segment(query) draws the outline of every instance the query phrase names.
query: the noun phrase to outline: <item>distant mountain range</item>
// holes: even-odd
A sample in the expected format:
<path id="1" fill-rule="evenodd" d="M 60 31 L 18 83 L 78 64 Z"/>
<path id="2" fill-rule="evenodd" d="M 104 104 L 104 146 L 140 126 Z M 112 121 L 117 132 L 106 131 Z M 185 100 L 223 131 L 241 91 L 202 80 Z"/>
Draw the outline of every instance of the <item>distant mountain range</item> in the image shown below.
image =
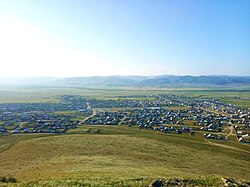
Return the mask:
<path id="1" fill-rule="evenodd" d="M 35 77 L 13 78 L 0 78 L 0 85 L 5 86 L 14 86 L 18 85 L 23 86 L 74 86 L 78 87 L 107 86 L 121 86 L 142 87 L 153 86 L 157 87 L 178 86 L 250 86 L 250 76 L 228 76 L 224 75 L 204 76 L 183 76 L 165 75 L 160 76 L 104 76 L 82 77 L 59 78 L 47 77 Z"/>

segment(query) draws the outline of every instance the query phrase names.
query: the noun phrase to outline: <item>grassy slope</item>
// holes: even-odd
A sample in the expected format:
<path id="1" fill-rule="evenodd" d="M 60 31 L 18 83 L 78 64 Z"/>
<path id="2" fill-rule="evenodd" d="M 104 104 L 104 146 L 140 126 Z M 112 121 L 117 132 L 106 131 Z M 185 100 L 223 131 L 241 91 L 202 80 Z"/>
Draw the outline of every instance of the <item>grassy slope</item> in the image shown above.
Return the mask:
<path id="1" fill-rule="evenodd" d="M 1 136 L 0 141 L 1 145 L 0 150 L 0 176 L 14 176 L 20 181 L 31 181 L 43 178 L 49 178 L 82 177 L 82 176 L 91 178 L 96 177 L 101 178 L 110 177 L 127 179 L 132 178 L 138 178 L 142 177 L 147 178 L 164 177 L 205 176 L 213 174 L 220 176 L 227 176 L 250 180 L 249 166 L 250 168 L 249 146 L 236 144 L 232 142 L 222 143 L 222 147 L 215 144 L 210 144 L 203 140 L 199 134 L 193 137 L 186 134 L 181 135 L 167 134 L 146 130 L 139 130 L 133 127 L 132 128 L 122 127 L 91 127 L 101 129 L 101 134 L 86 134 L 87 127 L 76 129 L 64 135 L 27 135 Z"/>

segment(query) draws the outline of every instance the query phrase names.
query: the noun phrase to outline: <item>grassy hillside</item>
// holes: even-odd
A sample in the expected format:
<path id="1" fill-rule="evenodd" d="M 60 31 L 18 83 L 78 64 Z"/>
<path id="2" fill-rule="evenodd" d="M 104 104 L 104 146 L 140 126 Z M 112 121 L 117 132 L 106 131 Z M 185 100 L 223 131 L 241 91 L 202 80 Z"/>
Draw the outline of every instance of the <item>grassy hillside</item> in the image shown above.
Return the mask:
<path id="1" fill-rule="evenodd" d="M 62 181 L 71 178 L 77 181 L 82 180 L 87 181 L 106 182 L 125 181 L 136 180 L 132 184 L 136 186 L 136 181 L 143 186 L 154 178 L 164 177 L 166 178 L 177 177 L 181 178 L 207 176 L 213 175 L 218 176 L 239 178 L 246 180 L 250 180 L 249 166 L 250 168 L 249 146 L 238 144 L 232 141 L 224 142 L 208 142 L 203 139 L 201 135 L 190 136 L 189 134 L 176 135 L 146 130 L 140 130 L 136 127 L 116 126 L 118 127 L 100 126 L 82 126 L 81 128 L 72 130 L 63 135 L 48 135 L 44 134 L 0 136 L 0 176 L 10 176 L 14 177 L 21 182 L 28 182 L 33 181 L 33 184 L 39 183 L 39 179 L 43 179 L 43 182 L 48 181 Z M 99 129 L 101 133 L 88 134 L 87 131 L 90 128 Z"/>

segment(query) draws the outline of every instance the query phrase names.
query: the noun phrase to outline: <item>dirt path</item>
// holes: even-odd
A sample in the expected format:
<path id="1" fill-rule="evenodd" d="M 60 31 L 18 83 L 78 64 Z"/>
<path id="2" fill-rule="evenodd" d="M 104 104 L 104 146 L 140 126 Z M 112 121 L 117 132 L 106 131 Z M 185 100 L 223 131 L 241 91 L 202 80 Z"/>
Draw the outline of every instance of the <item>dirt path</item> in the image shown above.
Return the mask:
<path id="1" fill-rule="evenodd" d="M 25 123 L 26 122 L 21 122 L 19 125 L 19 127 L 23 127 L 23 126 Z"/>
<path id="2" fill-rule="evenodd" d="M 97 111 L 97 109 L 93 109 L 93 113 L 92 114 L 81 121 L 78 123 L 82 124 L 89 119 L 96 115 Z"/>
<path id="3" fill-rule="evenodd" d="M 228 135 L 227 133 L 226 138 L 228 138 L 230 136 L 235 136 L 238 142 L 238 139 L 236 131 L 233 124 L 232 123 L 230 118 L 228 125 L 229 124 L 231 125 L 223 131 L 224 133 L 228 132 Z"/>
<path id="4" fill-rule="evenodd" d="M 123 121 L 124 123 L 125 117 L 125 115 L 118 124 L 118 125 L 122 125 Z"/>
<path id="5" fill-rule="evenodd" d="M 86 101 L 87 109 L 91 109 L 89 102 L 87 102 Z"/>
<path id="6" fill-rule="evenodd" d="M 222 132 L 222 133 L 227 134 L 228 134 L 228 131 L 230 131 L 229 127 L 225 128 Z"/>
<path id="7" fill-rule="evenodd" d="M 97 109 L 93 109 L 93 113 L 89 116 L 79 122 L 79 124 L 84 124 L 84 122 L 96 115 L 97 111 Z M 87 108 L 88 110 L 92 110 L 91 106 L 90 106 L 89 102 L 86 102 Z"/>
<path id="8" fill-rule="evenodd" d="M 213 145 L 220 147 L 222 147 L 227 149 L 236 150 L 234 151 L 239 151 L 243 152 L 248 153 L 250 154 L 250 151 L 249 151 L 242 149 L 227 145 L 215 143 L 208 140 L 205 140 L 206 144 Z"/>
<path id="9" fill-rule="evenodd" d="M 229 126 L 227 129 L 229 130 L 229 132 L 226 137 L 228 138 L 230 136 L 236 136 L 236 134 L 235 130 L 233 126 Z"/>
<path id="10" fill-rule="evenodd" d="M 223 115 L 229 117 L 230 117 L 230 115 L 224 112 L 220 111 L 216 111 L 209 108 L 207 108 L 201 107 L 202 110 L 214 113 L 214 114 Z"/>

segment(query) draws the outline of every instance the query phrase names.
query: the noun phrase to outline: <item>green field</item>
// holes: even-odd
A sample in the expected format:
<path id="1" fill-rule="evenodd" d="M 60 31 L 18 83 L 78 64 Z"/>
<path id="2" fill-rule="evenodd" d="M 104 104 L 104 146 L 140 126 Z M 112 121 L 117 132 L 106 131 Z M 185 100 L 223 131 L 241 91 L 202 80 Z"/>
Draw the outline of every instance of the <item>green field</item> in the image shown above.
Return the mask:
<path id="1" fill-rule="evenodd" d="M 24 88 L 0 88 L 0 103 L 12 103 L 51 102 L 59 102 L 59 95 L 80 95 L 85 96 L 89 98 L 99 98 L 103 99 L 110 98 L 118 96 L 132 96 L 136 95 L 147 96 L 158 94 L 172 94 L 186 96 L 192 98 L 208 98 L 219 99 L 226 102 L 237 105 L 241 107 L 250 107 L 250 103 L 249 100 L 243 100 L 235 99 L 235 97 L 245 99 L 250 97 L 250 91 L 249 87 L 244 87 L 230 88 L 232 87 L 224 88 L 186 88 L 153 88 L 155 87 L 147 88 L 135 88 L 131 87 L 111 88 L 93 88 L 61 87 L 57 87 L 53 88 L 49 87 L 36 87 L 38 88 L 30 87 Z"/>

